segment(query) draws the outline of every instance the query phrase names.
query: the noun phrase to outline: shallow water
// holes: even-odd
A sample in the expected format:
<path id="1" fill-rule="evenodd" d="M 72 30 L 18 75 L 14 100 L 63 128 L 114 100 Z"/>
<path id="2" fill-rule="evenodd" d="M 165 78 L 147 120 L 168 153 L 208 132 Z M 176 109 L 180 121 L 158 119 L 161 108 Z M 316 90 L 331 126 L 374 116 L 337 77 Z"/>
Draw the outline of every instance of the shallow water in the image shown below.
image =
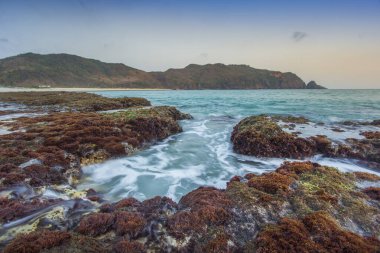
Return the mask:
<path id="1" fill-rule="evenodd" d="M 229 138 L 234 125 L 245 116 L 265 113 L 270 114 L 286 114 L 304 116 L 315 122 L 324 122 L 324 126 L 315 125 L 303 126 L 297 126 L 296 131 L 302 131 L 304 135 L 325 134 L 339 141 L 349 137 L 357 138 L 361 129 L 350 127 L 343 128 L 346 132 L 338 133 L 331 130 L 333 123 L 348 120 L 367 120 L 380 119 L 380 90 L 246 90 L 210 91 L 104 91 L 95 93 L 110 97 L 121 97 L 125 96 L 144 97 L 150 100 L 153 105 L 171 105 L 186 113 L 190 113 L 194 116 L 193 120 L 182 121 L 183 132 L 134 155 L 104 162 L 104 163 L 85 167 L 83 181 L 79 188 L 93 188 L 103 194 L 106 199 L 114 201 L 124 197 L 131 196 L 141 200 L 158 195 L 165 196 L 178 200 L 186 193 L 202 185 L 208 185 L 224 188 L 228 180 L 235 175 L 243 175 L 249 172 L 260 173 L 272 170 L 279 166 L 284 160 L 280 159 L 262 159 L 239 155 L 232 152 L 232 148 Z M 343 171 L 371 171 L 354 160 L 325 158 L 317 156 L 309 159 L 322 164 L 334 166 Z"/>

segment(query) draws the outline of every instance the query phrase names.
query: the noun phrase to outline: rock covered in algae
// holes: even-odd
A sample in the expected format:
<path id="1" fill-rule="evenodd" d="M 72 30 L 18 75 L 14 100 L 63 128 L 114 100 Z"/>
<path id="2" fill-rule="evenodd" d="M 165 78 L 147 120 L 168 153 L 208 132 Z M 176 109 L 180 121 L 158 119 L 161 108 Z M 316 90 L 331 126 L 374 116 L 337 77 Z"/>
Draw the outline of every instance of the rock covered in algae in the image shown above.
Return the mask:
<path id="1" fill-rule="evenodd" d="M 36 216 L 32 232 L 19 235 L 4 248 L 4 252 L 333 252 L 379 252 L 380 222 L 378 176 L 366 173 L 344 174 L 333 168 L 309 162 L 283 163 L 276 171 L 260 175 L 248 174 L 244 177 L 234 176 L 225 190 L 209 187 L 201 187 L 187 194 L 177 203 L 166 197 L 157 197 L 140 202 L 130 197 L 115 203 L 103 203 L 96 212 L 84 203 L 74 201 L 64 226 L 58 224 L 46 223 L 46 217 Z M 148 142 L 159 140 L 181 130 L 176 120 L 190 117 L 169 106 L 150 108 L 133 108 L 123 111 L 108 113 L 71 112 L 57 113 L 31 119 L 21 119 L 9 124 L 13 129 L 26 131 L 7 135 L 0 142 L 1 147 L 0 158 L 1 186 L 5 189 L 27 184 L 35 190 L 46 185 L 68 183 L 70 174 L 80 176 L 80 164 L 88 160 L 96 162 L 143 147 Z M 326 140 L 320 139 L 318 148 L 314 146 L 304 153 L 302 147 L 313 143 L 313 139 L 303 139 L 287 133 L 277 127 L 276 121 L 262 116 L 260 123 L 247 121 L 239 131 L 248 128 L 255 131 L 254 138 L 267 138 L 261 144 L 267 154 L 279 154 L 283 156 L 303 157 L 318 151 L 332 148 Z M 34 197 L 12 196 L 0 201 L 6 212 L 0 213 L 6 222 L 54 205 L 56 200 L 35 202 Z M 282 151 L 275 146 L 278 136 L 286 137 L 289 151 Z M 94 196 L 94 192 L 89 191 L 76 197 L 82 198 Z M 298 121 L 305 123 L 304 119 L 282 118 L 284 122 Z M 376 139 L 377 135 L 366 133 L 367 138 Z M 367 185 L 369 181 L 371 186 L 362 190 L 358 185 Z M 78 212 L 82 212 L 80 216 L 73 217 Z"/>
<path id="2" fill-rule="evenodd" d="M 233 147 L 236 152 L 247 155 L 254 155 L 260 157 L 273 157 L 302 158 L 310 156 L 314 154 L 315 150 L 311 142 L 303 138 L 300 138 L 286 132 L 271 118 L 265 115 L 260 115 L 258 116 L 252 116 L 244 119 L 235 126 L 231 136 L 231 140 L 233 143 Z"/>
<path id="3" fill-rule="evenodd" d="M 305 138 L 299 137 L 297 133 L 289 133 L 283 129 L 288 128 L 294 129 L 289 125 L 302 124 L 308 124 L 311 122 L 303 117 L 287 116 L 273 115 L 275 116 L 261 115 L 248 117 L 242 120 L 235 126 L 231 136 L 234 151 L 241 154 L 262 157 L 273 157 L 284 158 L 303 159 L 317 154 L 321 154 L 330 157 L 352 158 L 359 159 L 368 166 L 376 169 L 380 169 L 380 131 L 365 131 L 360 133 L 364 138 L 359 139 L 353 138 L 348 138 L 343 141 L 333 141 L 323 135 L 316 135 Z M 292 124 L 280 126 L 279 122 Z M 370 125 L 372 127 L 372 123 L 366 123 L 364 126 Z M 379 126 L 373 125 L 375 127 Z"/>
<path id="4" fill-rule="evenodd" d="M 68 253 L 82 253 L 87 252 L 91 253 L 106 252 L 113 252 L 108 248 L 103 246 L 101 242 L 89 237 L 84 236 L 62 231 L 55 231 L 44 230 L 40 231 L 36 231 L 29 234 L 24 235 L 20 235 L 13 240 L 10 244 L 5 247 L 4 253 L 36 253 L 40 252 L 61 253 L 61 252 Z"/>
<path id="5" fill-rule="evenodd" d="M 123 98 L 108 98 L 96 94 L 80 92 L 0 92 L 0 102 L 14 103 L 26 105 L 36 109 L 43 107 L 43 109 L 48 110 L 63 111 L 61 110 L 75 111 L 88 112 L 109 110 L 122 109 L 137 106 L 149 106 L 151 105 L 149 101 L 143 98 L 133 98 L 129 97 Z"/>
<path id="6" fill-rule="evenodd" d="M 297 219 L 285 218 L 281 219 L 279 223 L 266 226 L 258 235 L 256 239 L 252 244 L 251 248 L 247 248 L 245 252 L 295 252 L 360 252 L 364 253 L 369 252 L 378 252 L 380 249 L 380 241 L 372 237 L 363 237 L 348 231 L 343 230 L 326 212 L 314 212 L 299 220 Z"/>
<path id="7" fill-rule="evenodd" d="M 164 139 L 171 135 L 181 132 L 182 130 L 177 120 L 188 118 L 191 116 L 182 113 L 173 107 L 159 107 L 131 109 L 125 111 L 110 113 L 61 112 L 33 118 L 21 118 L 14 122 L 8 123 L 14 130 L 24 130 L 1 136 L 0 145 L 0 172 L 3 179 L 0 183 L 3 187 L 28 182 L 33 186 L 37 186 L 53 184 L 59 184 L 67 182 L 71 183 L 73 178 L 80 178 L 80 165 L 99 162 L 111 157 L 126 155 L 144 147 L 150 143 Z M 31 161 L 35 161 L 31 165 L 23 166 Z"/>
<path id="8" fill-rule="evenodd" d="M 0 141 L 0 224 L 0 249 L 18 235 L 4 250 L 8 252 L 141 252 L 145 245 L 127 239 L 140 237 L 146 229 L 147 223 L 159 215 L 157 209 L 170 202 L 169 199 L 147 201 L 143 206 L 152 208 L 151 217 L 146 212 L 129 212 L 125 201 L 109 206 L 119 211 L 113 212 L 94 213 L 94 216 L 89 215 L 79 222 L 80 217 L 91 212 L 103 202 L 102 198 L 93 191 L 76 191 L 75 185 L 81 176 L 81 166 L 102 161 L 112 157 L 129 155 L 155 142 L 182 131 L 178 121 L 192 118 L 189 114 L 182 113 L 173 107 L 166 106 L 150 107 L 150 101 L 138 98 L 125 98 L 109 99 L 94 94 L 58 92 L 52 93 L 35 93 L 41 97 L 39 101 L 30 93 L 4 93 L 0 95 L 0 101 L 5 101 L 28 105 L 27 110 L 44 113 L 0 122 L 2 126 L 11 131 L 2 135 Z M 113 240 L 107 242 L 94 238 L 108 232 L 114 233 L 117 237 L 117 243 Z M 103 205 L 100 210 L 106 210 L 107 205 Z M 102 218 L 102 223 L 98 224 L 98 217 Z M 116 111 L 98 112 L 111 109 Z M 125 240 L 118 240 L 123 236 Z M 91 227 L 94 223 L 98 226 Z"/>
<path id="9" fill-rule="evenodd" d="M 276 221 L 283 217 L 290 217 L 301 218 L 305 215 L 319 211 L 324 211 L 336 219 L 339 224 L 344 228 L 358 234 L 363 235 L 379 236 L 380 228 L 379 220 L 380 214 L 378 203 L 370 202 L 368 197 L 362 193 L 360 188 L 356 184 L 356 180 L 358 180 L 354 174 L 345 174 L 340 172 L 334 168 L 322 166 L 309 162 L 296 162 L 290 163 L 286 162 L 274 172 L 251 177 L 249 180 L 241 182 L 235 181 L 230 183 L 227 189 L 227 193 L 235 200 L 235 206 L 237 206 L 252 218 L 251 222 L 256 223 L 258 227 L 268 222 Z"/>
<path id="10" fill-rule="evenodd" d="M 380 248 L 380 203 L 373 188 L 362 189 L 358 186 L 365 181 L 378 185 L 380 177 L 367 173 L 342 173 L 336 169 L 309 162 L 287 162 L 274 171 L 260 175 L 248 174 L 244 177 L 233 177 L 225 190 L 209 187 L 201 187 L 187 194 L 177 203 L 166 197 L 157 197 L 140 202 L 132 197 L 113 203 L 105 203 L 99 207 L 99 211 L 87 214 L 67 232 L 71 237 L 45 248 L 43 252 L 57 252 L 61 250 L 77 248 L 77 252 L 84 252 L 81 247 L 87 247 L 88 252 L 93 252 L 91 246 L 107 252 L 317 252 L 378 252 Z M 92 240 L 91 245 L 78 245 L 79 240 Z M 8 245 L 17 245 L 20 241 L 21 235 Z"/>

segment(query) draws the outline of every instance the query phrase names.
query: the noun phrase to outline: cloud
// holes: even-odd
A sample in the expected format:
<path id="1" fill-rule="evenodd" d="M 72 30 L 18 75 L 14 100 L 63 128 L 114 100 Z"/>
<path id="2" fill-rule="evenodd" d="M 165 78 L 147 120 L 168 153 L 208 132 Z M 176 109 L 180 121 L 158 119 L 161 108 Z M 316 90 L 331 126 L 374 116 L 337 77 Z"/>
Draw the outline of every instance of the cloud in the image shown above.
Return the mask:
<path id="1" fill-rule="evenodd" d="M 6 38 L 0 38 L 0 43 L 7 43 L 10 41 Z"/>
<path id="2" fill-rule="evenodd" d="M 200 56 L 202 58 L 207 59 L 208 57 L 208 53 L 201 53 Z"/>
<path id="3" fill-rule="evenodd" d="M 295 42 L 299 42 L 306 38 L 308 35 L 308 34 L 304 32 L 297 31 L 292 34 L 292 38 Z"/>

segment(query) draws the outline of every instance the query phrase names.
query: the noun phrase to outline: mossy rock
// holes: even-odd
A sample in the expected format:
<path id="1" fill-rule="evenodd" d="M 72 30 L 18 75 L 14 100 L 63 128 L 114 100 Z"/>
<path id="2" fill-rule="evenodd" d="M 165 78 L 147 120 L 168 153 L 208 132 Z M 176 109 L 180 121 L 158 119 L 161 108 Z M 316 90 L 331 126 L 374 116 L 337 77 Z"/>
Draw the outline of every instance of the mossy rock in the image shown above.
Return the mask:
<path id="1" fill-rule="evenodd" d="M 16 103 L 36 107 L 43 107 L 43 109 L 54 110 L 81 111 L 85 112 L 120 109 L 136 106 L 149 106 L 151 105 L 149 101 L 143 98 L 108 98 L 96 94 L 79 92 L 5 92 L 0 94 L 0 102 Z"/>
<path id="2" fill-rule="evenodd" d="M 233 148 L 235 152 L 246 155 L 253 155 L 259 157 L 278 157 L 299 159 L 311 156 L 315 153 L 315 147 L 313 142 L 309 140 L 295 136 L 282 130 L 273 118 L 265 115 L 260 115 L 258 116 L 252 116 L 244 119 L 235 126 L 231 136 L 231 140 L 233 144 Z"/>

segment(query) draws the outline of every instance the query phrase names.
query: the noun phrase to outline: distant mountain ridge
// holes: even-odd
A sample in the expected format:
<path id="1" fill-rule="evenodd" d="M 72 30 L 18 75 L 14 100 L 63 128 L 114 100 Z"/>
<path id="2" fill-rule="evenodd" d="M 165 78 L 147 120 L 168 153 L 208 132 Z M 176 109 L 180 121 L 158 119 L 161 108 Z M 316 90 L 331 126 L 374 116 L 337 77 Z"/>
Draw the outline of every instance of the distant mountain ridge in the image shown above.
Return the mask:
<path id="1" fill-rule="evenodd" d="M 120 63 L 105 63 L 100 61 L 67 54 L 52 54 L 44 55 L 28 53 L 6 58 L 0 60 L 0 86 L 13 87 L 41 87 L 45 86 L 62 88 L 69 87 L 114 88 L 156 88 L 179 89 L 291 89 L 324 88 L 316 84 L 308 87 L 302 79 L 290 72 L 283 73 L 278 71 L 272 71 L 253 68 L 247 65 L 237 65 L 211 64 L 201 65 L 191 64 L 182 69 L 172 69 L 162 72 L 147 72 L 130 67 Z"/>

